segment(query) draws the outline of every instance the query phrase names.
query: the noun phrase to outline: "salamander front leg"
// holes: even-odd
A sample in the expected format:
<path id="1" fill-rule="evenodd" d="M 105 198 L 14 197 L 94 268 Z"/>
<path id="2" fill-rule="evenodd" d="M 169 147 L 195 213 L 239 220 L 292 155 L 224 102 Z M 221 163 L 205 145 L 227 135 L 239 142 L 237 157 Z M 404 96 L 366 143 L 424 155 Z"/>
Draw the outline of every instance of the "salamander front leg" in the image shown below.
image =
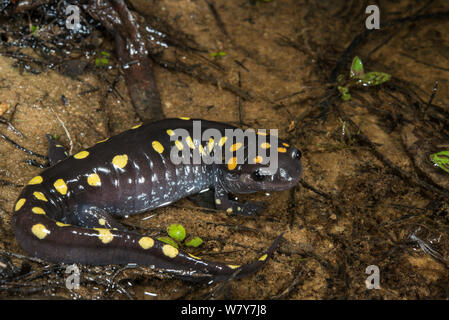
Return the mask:
<path id="1" fill-rule="evenodd" d="M 68 154 L 66 150 L 59 142 L 59 141 L 54 138 L 54 136 L 48 134 L 46 135 L 48 142 L 48 151 L 49 165 L 52 166 L 60 161 L 65 160 L 68 156 Z"/>
<path id="2" fill-rule="evenodd" d="M 223 210 L 231 214 L 236 214 L 244 216 L 255 216 L 261 213 L 266 207 L 265 203 L 261 202 L 248 202 L 242 203 L 235 200 L 230 200 L 229 197 L 230 194 L 222 187 L 219 182 L 215 187 L 215 205 L 218 210 Z"/>

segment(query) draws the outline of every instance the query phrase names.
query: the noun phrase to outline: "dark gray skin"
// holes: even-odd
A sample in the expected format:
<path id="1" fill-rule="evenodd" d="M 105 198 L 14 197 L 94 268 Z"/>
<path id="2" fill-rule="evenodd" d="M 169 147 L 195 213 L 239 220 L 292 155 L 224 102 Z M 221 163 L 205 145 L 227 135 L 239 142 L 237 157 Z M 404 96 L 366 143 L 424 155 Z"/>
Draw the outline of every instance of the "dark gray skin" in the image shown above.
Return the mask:
<path id="1" fill-rule="evenodd" d="M 168 129 L 184 128 L 192 134 L 192 120 L 168 119 L 138 127 L 101 142 L 77 155 L 66 158 L 57 145 L 51 140 L 49 153 L 52 166 L 44 171 L 23 189 L 16 204 L 13 219 L 14 232 L 19 243 L 29 255 L 54 262 L 75 263 L 98 265 L 135 263 L 160 268 L 187 280 L 197 281 L 224 280 L 237 273 L 237 278 L 248 275 L 258 270 L 272 253 L 282 235 L 278 237 L 260 260 L 237 268 L 223 263 L 205 261 L 169 247 L 164 243 L 127 230 L 112 217 L 132 215 L 170 204 L 182 198 L 211 188 L 215 189 L 216 207 L 239 215 L 251 216 L 260 212 L 263 208 L 257 203 L 242 203 L 228 199 L 231 193 L 246 193 L 285 190 L 297 184 L 302 175 L 301 154 L 297 148 L 282 146 L 282 151 L 279 155 L 279 169 L 273 175 L 260 175 L 259 171 L 267 164 L 240 164 L 232 168 L 225 164 L 175 164 L 171 161 L 170 154 L 174 144 L 167 133 Z M 224 129 L 234 127 L 220 123 L 201 120 L 202 129 L 215 128 L 224 133 Z M 152 242 L 149 248 L 142 247 L 143 240 Z M 93 175 L 99 178 L 90 184 Z M 205 149 L 208 142 L 201 142 Z M 185 142 L 183 148 L 190 149 Z M 229 144 L 225 144 L 223 148 L 229 148 Z M 36 192 L 44 195 L 44 200 Z M 113 159 L 122 159 L 116 163 Z M 36 213 L 36 207 L 42 209 Z M 62 188 L 58 182 L 63 181 Z"/>

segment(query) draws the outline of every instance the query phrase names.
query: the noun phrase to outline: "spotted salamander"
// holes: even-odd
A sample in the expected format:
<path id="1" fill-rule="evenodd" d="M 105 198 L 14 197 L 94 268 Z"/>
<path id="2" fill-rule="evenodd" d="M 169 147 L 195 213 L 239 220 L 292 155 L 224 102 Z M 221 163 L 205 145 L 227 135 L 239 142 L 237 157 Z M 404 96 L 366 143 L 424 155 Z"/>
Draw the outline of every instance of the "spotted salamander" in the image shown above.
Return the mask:
<path id="1" fill-rule="evenodd" d="M 188 150 L 192 158 L 195 150 L 203 153 L 208 150 L 211 156 L 219 150 L 236 152 L 248 149 L 247 145 L 228 140 L 225 129 L 237 129 L 227 124 L 197 119 L 179 118 L 160 121 L 136 126 L 118 135 L 99 142 L 93 146 L 68 157 L 64 153 L 64 148 L 49 138 L 49 157 L 51 166 L 30 180 L 15 202 L 12 222 L 17 241 L 29 255 L 53 262 L 74 263 L 93 265 L 122 264 L 134 263 L 140 265 L 151 266 L 169 272 L 183 279 L 195 281 L 220 281 L 231 277 L 240 278 L 255 272 L 262 266 L 275 249 L 282 235 L 277 238 L 266 252 L 255 262 L 243 265 L 236 265 L 207 261 L 150 237 L 126 229 L 113 217 L 132 215 L 170 204 L 184 197 L 213 188 L 217 209 L 241 215 L 256 215 L 264 208 L 258 203 L 251 202 L 239 203 L 231 194 L 243 194 L 261 191 L 272 191 L 288 189 L 297 184 L 302 175 L 301 153 L 298 149 L 279 139 L 277 150 L 270 150 L 270 142 L 263 142 L 261 150 L 278 153 L 278 169 L 274 172 L 261 174 L 261 170 L 268 166 L 258 154 L 251 162 L 237 163 L 235 156 L 218 163 L 173 163 L 171 156 L 173 150 L 180 152 Z M 218 130 L 223 137 L 202 141 L 194 138 L 194 122 L 199 122 L 203 131 L 209 129 Z M 189 134 L 184 138 L 173 141 L 172 137 L 179 128 L 183 129 Z M 259 131 L 256 137 L 274 138 L 265 132 Z"/>

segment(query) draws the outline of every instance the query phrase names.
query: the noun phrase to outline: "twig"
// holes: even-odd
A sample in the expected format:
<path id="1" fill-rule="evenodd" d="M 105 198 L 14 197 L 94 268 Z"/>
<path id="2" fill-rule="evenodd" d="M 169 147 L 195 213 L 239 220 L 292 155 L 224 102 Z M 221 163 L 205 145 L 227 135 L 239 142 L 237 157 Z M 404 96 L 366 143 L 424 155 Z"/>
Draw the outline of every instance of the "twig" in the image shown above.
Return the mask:
<path id="1" fill-rule="evenodd" d="M 43 159 L 48 160 L 48 158 L 47 156 L 36 153 L 24 147 L 23 147 L 11 139 L 6 136 L 2 133 L 0 133 L 0 137 L 4 139 L 6 141 L 10 143 L 15 147 L 20 150 L 33 156 L 35 156 Z"/>
<path id="2" fill-rule="evenodd" d="M 298 272 L 298 268 L 292 273 L 297 275 L 295 277 L 293 280 L 286 289 L 285 289 L 281 292 L 271 298 L 272 300 L 276 300 L 283 299 L 289 295 L 303 279 L 304 275 L 304 271 L 302 270 Z"/>
<path id="3" fill-rule="evenodd" d="M 219 28 L 224 35 L 232 42 L 232 40 L 228 32 L 227 31 L 224 23 L 215 7 L 215 5 L 211 2 L 207 0 L 204 1 L 208 4 L 210 10 L 212 13 Z"/>
<path id="4" fill-rule="evenodd" d="M 60 118 L 58 115 L 50 105 L 50 110 L 53 112 L 61 126 L 62 126 L 68 139 L 70 145 L 69 154 L 70 155 L 72 154 L 73 150 L 73 142 L 71 138 L 70 134 L 64 123 Z"/>
<path id="5" fill-rule="evenodd" d="M 431 96 L 430 97 L 428 102 L 424 110 L 425 113 L 430 106 L 431 106 L 432 102 L 436 95 L 438 88 L 438 83 L 439 85 L 438 81 L 435 81 Z"/>
<path id="6" fill-rule="evenodd" d="M 237 97 L 238 102 L 238 106 L 239 122 L 240 126 L 242 126 L 243 120 L 242 109 L 242 105 L 241 98 L 239 97 Z M 242 86 L 241 79 L 241 74 L 239 70 L 238 75 L 238 86 L 240 90 Z"/>
<path id="7" fill-rule="evenodd" d="M 318 190 L 306 182 L 302 179 L 300 182 L 303 187 L 310 190 L 323 197 L 327 199 L 331 199 L 331 196 L 326 193 L 322 191 Z"/>
<path id="8" fill-rule="evenodd" d="M 7 120 L 0 116 L 0 123 L 6 124 L 10 130 L 11 130 L 17 135 L 21 138 L 24 138 L 24 136 L 18 129 L 13 126 L 11 122 Z"/>
<path id="9" fill-rule="evenodd" d="M 449 68 L 445 68 L 434 64 L 428 63 L 430 62 L 420 60 L 408 54 L 402 52 L 400 53 L 403 57 L 404 56 L 410 59 L 411 59 L 416 62 L 427 66 L 433 68 L 443 71 L 449 71 Z"/>

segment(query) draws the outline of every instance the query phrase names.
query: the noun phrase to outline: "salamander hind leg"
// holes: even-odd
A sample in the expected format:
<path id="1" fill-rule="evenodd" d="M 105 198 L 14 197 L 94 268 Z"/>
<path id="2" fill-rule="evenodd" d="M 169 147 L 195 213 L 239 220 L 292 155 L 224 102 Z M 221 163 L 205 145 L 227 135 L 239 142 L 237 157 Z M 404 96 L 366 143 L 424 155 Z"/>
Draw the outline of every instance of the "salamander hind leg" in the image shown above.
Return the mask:
<path id="1" fill-rule="evenodd" d="M 84 208 L 79 208 L 67 218 L 67 222 L 71 224 L 88 228 L 106 228 L 115 230 L 128 231 L 125 227 L 114 218 L 105 210 L 100 208 L 92 207 L 88 207 Z"/>
<path id="2" fill-rule="evenodd" d="M 52 166 L 57 163 L 67 158 L 68 154 L 65 148 L 60 144 L 58 140 L 56 140 L 54 136 L 47 134 L 46 136 L 48 143 L 48 151 L 49 165 Z"/>

